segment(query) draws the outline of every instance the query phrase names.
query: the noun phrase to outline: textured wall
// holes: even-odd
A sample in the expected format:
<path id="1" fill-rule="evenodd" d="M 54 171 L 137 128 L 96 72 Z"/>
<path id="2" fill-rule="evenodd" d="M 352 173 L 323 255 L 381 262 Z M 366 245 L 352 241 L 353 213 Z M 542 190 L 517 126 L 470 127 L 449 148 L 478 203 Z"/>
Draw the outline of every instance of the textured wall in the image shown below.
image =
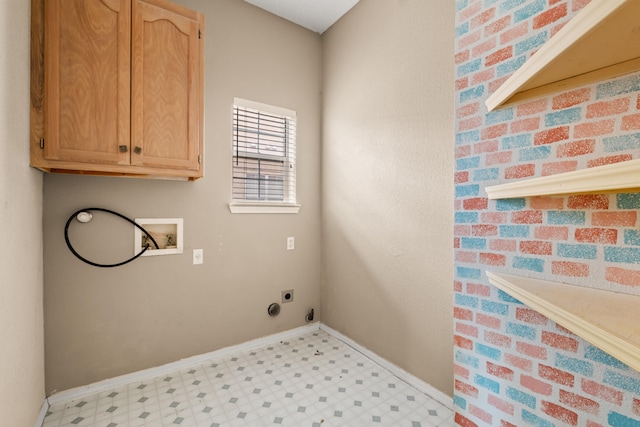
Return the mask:
<path id="1" fill-rule="evenodd" d="M 456 24 L 456 94 L 455 253 L 454 354 L 456 422 L 464 426 L 607 426 L 640 426 L 640 374 L 488 284 L 484 271 L 490 270 L 636 294 L 640 294 L 640 235 L 637 230 L 640 194 L 585 195 L 565 197 L 539 197 L 489 201 L 483 187 L 638 158 L 640 143 L 640 73 L 522 102 L 488 113 L 483 101 L 514 71 L 588 2 L 584 0 L 458 0 Z"/>
<path id="2" fill-rule="evenodd" d="M 323 35 L 323 231 L 322 319 L 328 325 L 448 394 L 452 394 L 451 289 L 453 263 L 451 249 L 453 235 L 452 187 L 453 159 L 450 142 L 453 138 L 452 59 L 454 4 L 450 2 L 417 0 L 362 0 L 349 13 Z"/>
<path id="3" fill-rule="evenodd" d="M 8 426 L 34 426 L 44 398 L 44 338 L 42 297 L 42 177 L 40 172 L 29 168 L 29 75 L 30 29 L 29 2 L 21 0 L 1 0 L 0 7 L 0 60 L 4 64 L 0 73 L 0 168 L 0 310 L 0 413 L 1 424 Z"/>

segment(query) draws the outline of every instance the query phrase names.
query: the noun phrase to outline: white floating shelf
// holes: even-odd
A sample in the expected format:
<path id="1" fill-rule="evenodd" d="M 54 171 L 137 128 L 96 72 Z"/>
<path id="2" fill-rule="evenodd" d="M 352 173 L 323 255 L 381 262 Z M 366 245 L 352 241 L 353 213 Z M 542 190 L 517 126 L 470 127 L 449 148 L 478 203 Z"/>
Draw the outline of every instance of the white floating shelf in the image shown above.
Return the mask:
<path id="1" fill-rule="evenodd" d="M 640 296 L 631 295 L 530 278 L 487 272 L 487 276 L 493 285 L 581 337 L 636 370 L 640 371 L 640 301 Z"/>
<path id="2" fill-rule="evenodd" d="M 640 0 L 592 0 L 555 35 L 548 40 L 537 52 L 490 96 L 485 102 L 489 112 L 504 105 L 523 100 L 584 85 L 597 81 L 616 77 L 640 70 Z"/>
<path id="3" fill-rule="evenodd" d="M 559 195 L 604 192 L 619 192 L 625 190 L 640 191 L 640 159 L 623 162 L 541 177 L 523 180 L 510 183 L 491 186 L 485 188 L 489 199 L 496 199 L 550 195 Z"/>

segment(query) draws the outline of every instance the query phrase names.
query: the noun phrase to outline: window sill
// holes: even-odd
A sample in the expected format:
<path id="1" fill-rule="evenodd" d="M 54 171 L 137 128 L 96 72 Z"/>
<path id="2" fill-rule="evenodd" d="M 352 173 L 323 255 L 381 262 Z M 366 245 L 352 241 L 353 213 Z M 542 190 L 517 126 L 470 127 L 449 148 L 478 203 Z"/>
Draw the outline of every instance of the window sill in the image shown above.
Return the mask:
<path id="1" fill-rule="evenodd" d="M 297 204 L 283 204 L 263 202 L 264 203 L 238 202 L 230 202 L 229 207 L 231 213 L 258 214 L 264 213 L 269 214 L 296 214 L 299 212 L 301 205 Z"/>

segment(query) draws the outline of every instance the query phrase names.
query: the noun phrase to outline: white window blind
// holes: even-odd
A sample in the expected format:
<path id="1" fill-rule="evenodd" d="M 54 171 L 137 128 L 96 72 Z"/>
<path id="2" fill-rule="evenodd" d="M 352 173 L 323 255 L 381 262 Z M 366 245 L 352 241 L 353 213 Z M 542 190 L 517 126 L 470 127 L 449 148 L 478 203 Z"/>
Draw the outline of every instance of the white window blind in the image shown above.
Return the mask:
<path id="1" fill-rule="evenodd" d="M 296 204 L 296 198 L 296 112 L 290 110 L 236 98 L 234 102 L 233 113 L 233 171 L 232 198 L 234 202 L 248 202 L 270 204 Z"/>

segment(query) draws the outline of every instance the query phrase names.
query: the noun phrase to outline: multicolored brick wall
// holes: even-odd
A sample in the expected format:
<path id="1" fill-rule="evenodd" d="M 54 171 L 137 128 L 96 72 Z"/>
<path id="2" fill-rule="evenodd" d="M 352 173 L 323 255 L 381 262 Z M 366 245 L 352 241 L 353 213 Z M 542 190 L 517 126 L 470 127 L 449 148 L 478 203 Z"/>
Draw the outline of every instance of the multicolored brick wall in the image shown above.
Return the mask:
<path id="1" fill-rule="evenodd" d="M 640 194 L 604 194 L 488 200 L 484 187 L 492 185 L 640 158 L 640 72 L 522 102 L 488 113 L 483 101 L 581 9 L 589 0 L 456 0 L 456 95 L 455 252 L 456 268 L 454 312 L 456 424 L 463 426 L 587 426 L 640 427 L 640 374 L 609 355 L 490 285 L 484 272 L 488 270 L 618 291 L 640 295 Z"/>

